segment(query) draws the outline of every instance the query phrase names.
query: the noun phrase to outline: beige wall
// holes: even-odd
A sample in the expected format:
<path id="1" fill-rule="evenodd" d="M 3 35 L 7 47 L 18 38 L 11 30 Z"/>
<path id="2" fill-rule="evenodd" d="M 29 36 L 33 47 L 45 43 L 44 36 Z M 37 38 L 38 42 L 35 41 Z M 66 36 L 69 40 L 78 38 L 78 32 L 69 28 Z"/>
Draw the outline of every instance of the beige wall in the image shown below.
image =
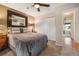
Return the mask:
<path id="1" fill-rule="evenodd" d="M 35 23 L 35 18 L 31 16 L 28 16 L 28 23 Z"/>
<path id="2" fill-rule="evenodd" d="M 7 8 L 1 5 L 0 6 L 0 24 L 7 26 Z"/>
<path id="3" fill-rule="evenodd" d="M 7 33 L 7 8 L 1 5 L 0 6 L 0 25 L 4 25 L 0 28 L 3 30 L 0 30 L 0 34 L 1 33 L 4 35 L 8 34 Z"/>
<path id="4" fill-rule="evenodd" d="M 35 18 L 31 16 L 28 16 L 28 27 L 29 31 L 33 31 L 32 30 L 36 28 L 32 26 L 29 26 L 29 24 L 34 24 L 35 22 Z"/>

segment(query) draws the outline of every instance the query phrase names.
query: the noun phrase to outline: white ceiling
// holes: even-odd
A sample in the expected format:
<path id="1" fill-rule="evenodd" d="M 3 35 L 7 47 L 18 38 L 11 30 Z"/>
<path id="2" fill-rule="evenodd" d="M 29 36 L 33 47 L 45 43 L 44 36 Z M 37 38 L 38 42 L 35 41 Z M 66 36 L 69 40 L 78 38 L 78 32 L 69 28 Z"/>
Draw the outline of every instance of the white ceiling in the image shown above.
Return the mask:
<path id="1" fill-rule="evenodd" d="M 32 7 L 33 3 L 1 3 L 1 4 L 6 6 L 17 10 L 32 16 L 35 17 L 46 13 L 50 12 L 54 10 L 58 7 L 64 4 L 65 3 L 46 3 L 51 5 L 49 6 L 51 7 L 40 7 L 40 12 L 38 12 L 36 8 Z M 28 8 L 30 9 L 27 9 Z"/>

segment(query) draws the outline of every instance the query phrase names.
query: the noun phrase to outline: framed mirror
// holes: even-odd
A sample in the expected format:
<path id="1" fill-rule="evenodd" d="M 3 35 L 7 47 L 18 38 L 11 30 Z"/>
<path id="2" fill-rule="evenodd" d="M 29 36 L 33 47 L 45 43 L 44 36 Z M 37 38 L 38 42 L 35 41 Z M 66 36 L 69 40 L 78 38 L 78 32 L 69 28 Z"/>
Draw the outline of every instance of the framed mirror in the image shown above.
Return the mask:
<path id="1" fill-rule="evenodd" d="M 12 24 L 10 25 L 15 26 L 26 26 L 25 21 L 26 19 L 25 18 L 14 15 L 11 16 Z"/>
<path id="2" fill-rule="evenodd" d="M 8 17 L 7 22 L 8 27 L 27 27 L 28 24 L 26 23 L 28 22 L 27 17 L 21 14 L 19 14 L 15 12 L 8 10 L 8 15 L 7 19 Z"/>

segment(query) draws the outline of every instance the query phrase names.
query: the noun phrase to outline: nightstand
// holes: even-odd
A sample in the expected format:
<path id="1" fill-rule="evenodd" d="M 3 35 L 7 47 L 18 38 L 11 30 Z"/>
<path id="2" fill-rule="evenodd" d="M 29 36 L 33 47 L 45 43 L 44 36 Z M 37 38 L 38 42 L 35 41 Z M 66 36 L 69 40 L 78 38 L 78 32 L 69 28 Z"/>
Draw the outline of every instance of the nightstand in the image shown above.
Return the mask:
<path id="1" fill-rule="evenodd" d="M 7 47 L 8 39 L 7 40 L 7 35 L 0 35 L 0 50 L 2 50 Z"/>

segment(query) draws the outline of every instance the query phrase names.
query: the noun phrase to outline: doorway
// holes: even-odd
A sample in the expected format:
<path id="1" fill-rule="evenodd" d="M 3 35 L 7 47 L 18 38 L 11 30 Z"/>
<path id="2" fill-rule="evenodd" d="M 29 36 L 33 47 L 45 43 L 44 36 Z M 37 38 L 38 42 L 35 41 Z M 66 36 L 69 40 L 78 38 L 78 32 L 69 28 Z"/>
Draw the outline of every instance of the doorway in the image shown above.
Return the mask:
<path id="1" fill-rule="evenodd" d="M 65 44 L 70 44 L 72 39 L 73 38 L 74 40 L 73 36 L 74 38 L 73 34 L 74 36 L 74 26 L 73 21 L 74 17 L 73 16 L 73 12 L 67 12 L 65 13 L 64 14 L 64 23 L 63 21 L 64 25 L 63 32 L 64 40 Z"/>
<path id="2" fill-rule="evenodd" d="M 67 55 L 72 52 L 72 41 L 73 43 L 72 37 L 74 40 L 74 15 L 72 11 L 64 13 L 63 24 L 63 31 L 64 43 L 64 54 L 68 54 Z"/>

